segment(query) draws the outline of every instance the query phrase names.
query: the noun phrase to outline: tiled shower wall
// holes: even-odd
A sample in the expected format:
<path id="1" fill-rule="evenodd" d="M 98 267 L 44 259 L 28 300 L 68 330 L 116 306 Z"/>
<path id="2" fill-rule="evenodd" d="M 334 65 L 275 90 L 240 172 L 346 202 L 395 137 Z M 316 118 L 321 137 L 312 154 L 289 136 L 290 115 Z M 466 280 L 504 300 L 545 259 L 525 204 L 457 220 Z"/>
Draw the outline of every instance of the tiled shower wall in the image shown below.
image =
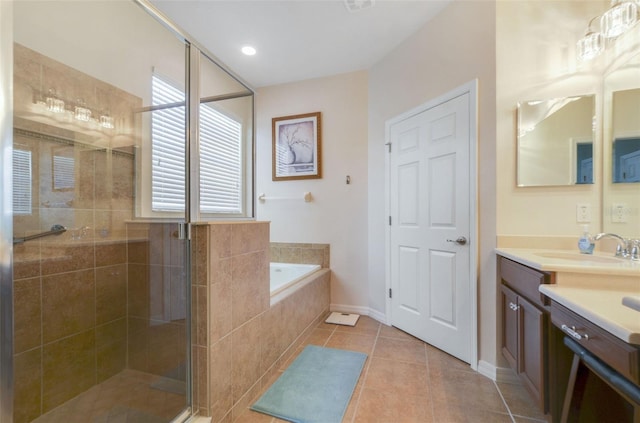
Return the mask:
<path id="1" fill-rule="evenodd" d="M 186 274 L 184 265 L 185 241 L 178 239 L 178 223 L 128 223 L 127 228 L 128 241 L 127 328 L 128 332 L 127 355 L 127 368 L 182 381 L 186 379 L 186 297 Z"/>
<path id="2" fill-rule="evenodd" d="M 230 422 L 238 416 L 294 350 L 298 339 L 329 311 L 329 269 L 318 272 L 315 280 L 276 304 L 270 305 L 268 262 L 270 254 L 269 222 L 239 222 L 235 223 L 212 223 L 195 226 L 192 238 L 193 267 L 192 265 L 194 385 L 194 407 L 201 415 L 211 416 L 214 422 Z"/>
<path id="3" fill-rule="evenodd" d="M 15 335 L 14 339 L 15 379 L 15 423 L 28 422 L 122 370 L 126 364 L 126 244 L 122 241 L 111 243 L 79 242 L 75 243 L 35 244 L 18 246 L 14 262 L 15 277 L 14 284 Z M 38 255 L 29 260 L 22 256 L 23 250 L 32 253 L 38 249 Z"/>
<path id="4" fill-rule="evenodd" d="M 184 381 L 186 350 L 184 283 L 185 275 L 183 264 L 184 242 L 176 238 L 177 223 L 130 223 L 127 229 L 128 240 L 120 239 L 74 240 L 64 239 L 53 242 L 31 242 L 16 246 L 14 259 L 15 361 L 15 423 L 31 421 L 126 368 Z"/>
<path id="5" fill-rule="evenodd" d="M 14 352 L 15 408 L 14 423 L 30 421 L 125 368 L 126 364 L 127 304 L 127 247 L 124 222 L 133 217 L 134 182 L 133 123 L 133 111 L 141 105 L 141 99 L 20 45 L 14 44 L 14 150 L 20 150 L 30 158 L 31 173 L 22 175 L 31 183 L 30 208 L 14 214 L 14 237 L 22 237 L 49 230 L 53 224 L 62 224 L 69 230 L 63 234 L 29 241 L 14 246 Z M 68 118 L 71 112 L 52 113 L 41 103 L 50 88 L 71 99 L 84 98 L 91 101 L 93 107 L 111 111 L 120 124 L 118 131 L 97 129 Z M 55 164 L 61 158 L 73 164 L 62 185 L 55 176 L 65 172 Z M 112 148 L 117 135 L 120 149 Z"/>

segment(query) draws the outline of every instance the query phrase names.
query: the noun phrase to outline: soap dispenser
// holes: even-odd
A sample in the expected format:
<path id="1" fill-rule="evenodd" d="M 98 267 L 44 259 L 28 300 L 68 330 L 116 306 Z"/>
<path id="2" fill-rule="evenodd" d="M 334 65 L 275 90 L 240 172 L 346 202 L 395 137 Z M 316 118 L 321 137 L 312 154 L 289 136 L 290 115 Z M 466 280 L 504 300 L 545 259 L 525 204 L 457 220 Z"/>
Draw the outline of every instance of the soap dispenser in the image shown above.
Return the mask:
<path id="1" fill-rule="evenodd" d="M 586 254 L 592 254 L 595 246 L 593 239 L 589 233 L 589 225 L 583 225 L 583 233 L 580 238 L 578 242 L 578 246 L 581 253 Z"/>

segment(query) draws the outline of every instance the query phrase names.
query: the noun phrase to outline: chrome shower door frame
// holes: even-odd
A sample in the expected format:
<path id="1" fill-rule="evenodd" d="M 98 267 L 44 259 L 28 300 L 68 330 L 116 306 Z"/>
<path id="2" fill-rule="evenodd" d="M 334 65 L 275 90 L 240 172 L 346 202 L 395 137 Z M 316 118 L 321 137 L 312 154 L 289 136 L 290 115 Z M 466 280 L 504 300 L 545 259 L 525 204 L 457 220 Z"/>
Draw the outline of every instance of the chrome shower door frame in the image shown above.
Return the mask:
<path id="1" fill-rule="evenodd" d="M 0 1 L 0 63 L 4 64 L 0 68 L 0 187 L 4 187 L 0 191 L 0 423 L 10 423 L 13 419 L 13 284 L 12 254 L 13 250 L 12 193 L 12 165 L 13 97 L 12 93 L 13 79 L 13 6 L 11 1 Z"/>

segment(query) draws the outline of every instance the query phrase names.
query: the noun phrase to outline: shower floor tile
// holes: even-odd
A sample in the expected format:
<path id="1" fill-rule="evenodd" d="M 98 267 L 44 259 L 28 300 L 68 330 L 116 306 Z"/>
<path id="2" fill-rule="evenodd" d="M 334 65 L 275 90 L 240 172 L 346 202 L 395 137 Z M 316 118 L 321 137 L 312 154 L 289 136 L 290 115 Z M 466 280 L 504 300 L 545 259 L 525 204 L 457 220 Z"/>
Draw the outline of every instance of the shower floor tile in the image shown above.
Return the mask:
<path id="1" fill-rule="evenodd" d="M 95 386 L 57 408 L 37 418 L 33 423 L 159 423 L 164 423 L 168 422 L 182 411 L 186 403 L 185 395 L 177 393 L 181 384 L 152 375 L 133 370 L 125 370 Z"/>

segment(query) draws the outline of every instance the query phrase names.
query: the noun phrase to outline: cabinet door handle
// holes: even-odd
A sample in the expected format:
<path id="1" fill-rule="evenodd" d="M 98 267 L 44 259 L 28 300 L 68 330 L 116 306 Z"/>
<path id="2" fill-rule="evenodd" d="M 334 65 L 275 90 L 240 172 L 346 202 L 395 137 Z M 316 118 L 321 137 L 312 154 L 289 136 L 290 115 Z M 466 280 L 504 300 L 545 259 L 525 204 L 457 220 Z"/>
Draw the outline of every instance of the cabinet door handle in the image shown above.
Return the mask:
<path id="1" fill-rule="evenodd" d="M 509 304 L 510 309 L 514 311 L 517 311 L 519 307 L 519 306 L 511 302 Z"/>
<path id="2" fill-rule="evenodd" d="M 564 323 L 561 327 L 562 330 L 572 337 L 577 340 L 582 340 L 583 338 L 588 341 L 589 337 L 587 334 L 581 335 L 575 330 L 575 326 L 569 327 L 565 324 Z"/>

